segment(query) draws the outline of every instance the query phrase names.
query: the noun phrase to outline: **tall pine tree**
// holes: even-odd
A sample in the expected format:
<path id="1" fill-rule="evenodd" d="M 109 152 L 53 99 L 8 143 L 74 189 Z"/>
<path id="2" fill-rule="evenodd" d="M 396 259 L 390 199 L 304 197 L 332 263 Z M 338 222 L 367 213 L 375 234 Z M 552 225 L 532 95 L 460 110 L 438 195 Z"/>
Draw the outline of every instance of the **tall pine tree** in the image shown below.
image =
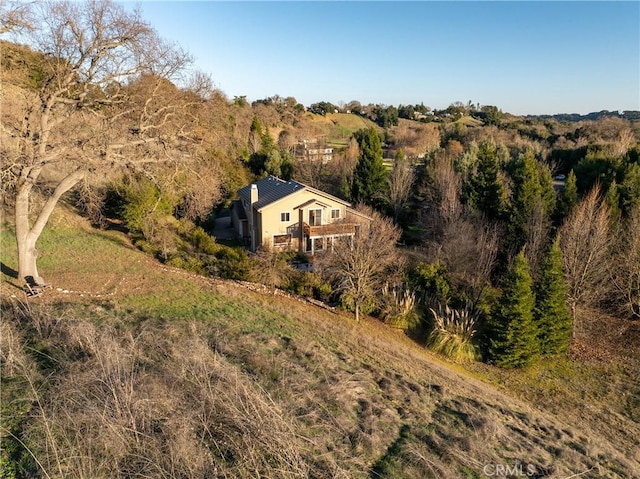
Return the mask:
<path id="1" fill-rule="evenodd" d="M 484 214 L 489 220 L 498 220 L 506 213 L 508 200 L 507 193 L 501 174 L 501 149 L 494 141 L 488 140 L 479 145 L 477 154 L 476 165 L 476 171 L 469 180 L 467 187 L 467 198 L 470 205 Z"/>
<path id="2" fill-rule="evenodd" d="M 518 158 L 513 160 L 509 166 L 510 174 L 513 184 L 511 190 L 511 201 L 509 219 L 510 241 L 515 247 L 516 252 L 525 245 L 528 235 L 529 219 L 533 215 L 534 209 L 542 202 L 542 189 L 539 176 L 537 163 L 532 149 L 527 149 L 524 153 L 520 154 Z"/>
<path id="3" fill-rule="evenodd" d="M 568 349 L 572 332 L 572 319 L 566 303 L 566 290 L 562 267 L 562 254 L 560 245 L 559 235 L 551 246 L 550 250 L 541 265 L 540 274 L 535 286 L 536 297 L 535 318 L 538 328 L 538 333 L 541 354 L 546 355 L 564 354 Z"/>
<path id="4" fill-rule="evenodd" d="M 567 176 L 564 187 L 556 204 L 555 217 L 555 224 L 560 225 L 571 212 L 578 202 L 577 182 L 575 173 L 571 170 Z"/>
<path id="5" fill-rule="evenodd" d="M 515 259 L 505 278 L 501 295 L 491 316 L 489 328 L 490 337 L 489 358 L 492 363 L 505 368 L 525 367 L 534 363 L 539 356 L 540 350 L 538 339 L 538 330 L 534 321 L 533 312 L 535 303 L 532 288 L 532 281 L 529 271 L 528 262 L 522 249 Z"/>
<path id="6" fill-rule="evenodd" d="M 355 133 L 355 137 L 358 143 L 360 151 L 359 159 L 354 172 L 351 193 L 351 197 L 354 202 L 361 202 L 373 206 L 378 206 L 382 203 L 382 199 L 385 195 L 387 187 L 387 172 L 383 162 L 383 154 L 380 137 L 375 128 L 372 127 L 368 129 L 361 130 Z"/>

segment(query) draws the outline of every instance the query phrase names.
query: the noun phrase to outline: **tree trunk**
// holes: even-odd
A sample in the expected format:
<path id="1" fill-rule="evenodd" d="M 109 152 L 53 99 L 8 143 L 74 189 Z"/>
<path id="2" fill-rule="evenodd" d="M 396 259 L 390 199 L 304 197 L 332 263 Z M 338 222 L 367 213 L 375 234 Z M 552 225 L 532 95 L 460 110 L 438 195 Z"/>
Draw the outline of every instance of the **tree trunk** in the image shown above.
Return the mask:
<path id="1" fill-rule="evenodd" d="M 358 322 L 359 322 L 359 304 L 356 300 L 355 305 L 355 321 Z"/>
<path id="2" fill-rule="evenodd" d="M 55 207 L 61 196 L 79 182 L 84 175 L 84 171 L 76 170 L 65 177 L 57 186 L 53 193 L 44 204 L 34 224 L 30 227 L 29 214 L 30 197 L 34 178 L 39 173 L 31 174 L 27 171 L 18 187 L 16 196 L 15 211 L 16 239 L 18 254 L 18 279 L 28 281 L 33 284 L 45 284 L 37 269 L 37 253 L 36 244 Z"/>

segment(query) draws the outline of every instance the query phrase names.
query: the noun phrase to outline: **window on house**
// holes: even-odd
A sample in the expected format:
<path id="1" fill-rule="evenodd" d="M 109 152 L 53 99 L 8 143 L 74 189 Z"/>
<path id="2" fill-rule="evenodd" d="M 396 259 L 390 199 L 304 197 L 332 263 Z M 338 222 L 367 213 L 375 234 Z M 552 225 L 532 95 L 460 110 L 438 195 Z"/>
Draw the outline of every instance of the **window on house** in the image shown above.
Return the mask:
<path id="1" fill-rule="evenodd" d="M 340 217 L 340 209 L 332 209 L 331 212 L 331 219 L 339 219 Z"/>
<path id="2" fill-rule="evenodd" d="M 273 244 L 276 245 L 283 245 L 290 244 L 291 242 L 291 235 L 287 234 L 283 234 L 285 235 L 274 235 L 273 240 Z"/>
<path id="3" fill-rule="evenodd" d="M 290 212 L 281 212 L 280 215 L 280 221 L 283 222 L 289 222 L 290 220 Z"/>
<path id="4" fill-rule="evenodd" d="M 320 209 L 313 209 L 309 210 L 309 225 L 312 226 L 318 226 L 322 225 L 322 210 Z"/>

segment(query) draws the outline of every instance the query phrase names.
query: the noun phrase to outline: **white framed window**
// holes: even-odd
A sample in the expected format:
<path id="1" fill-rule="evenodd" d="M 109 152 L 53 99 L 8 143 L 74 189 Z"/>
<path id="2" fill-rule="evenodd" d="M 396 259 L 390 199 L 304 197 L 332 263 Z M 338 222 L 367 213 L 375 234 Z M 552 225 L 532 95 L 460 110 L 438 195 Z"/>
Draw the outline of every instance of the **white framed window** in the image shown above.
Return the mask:
<path id="1" fill-rule="evenodd" d="M 331 212 L 331 219 L 339 219 L 340 217 L 340 209 L 332 209 Z"/>
<path id="2" fill-rule="evenodd" d="M 280 215 L 280 221 L 283 222 L 289 222 L 290 220 L 290 212 L 281 212 Z"/>
<path id="3" fill-rule="evenodd" d="M 310 209 L 309 212 L 309 225 L 312 226 L 318 226 L 322 225 L 322 209 Z"/>

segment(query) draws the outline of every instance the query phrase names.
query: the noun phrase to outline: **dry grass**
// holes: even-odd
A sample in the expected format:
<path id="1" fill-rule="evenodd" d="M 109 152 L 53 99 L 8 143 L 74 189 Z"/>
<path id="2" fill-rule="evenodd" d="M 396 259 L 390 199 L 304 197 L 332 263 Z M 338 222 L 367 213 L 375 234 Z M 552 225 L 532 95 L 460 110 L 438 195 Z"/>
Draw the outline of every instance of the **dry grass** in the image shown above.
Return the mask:
<path id="1" fill-rule="evenodd" d="M 348 314 L 326 311 L 294 298 L 251 291 L 237 283 L 210 280 L 156 264 L 147 257 L 99 234 L 97 244 L 120 256 L 93 260 L 96 250 L 87 248 L 86 259 L 94 265 L 90 274 L 74 263 L 42 269 L 55 285 L 61 279 L 80 286 L 94 280 L 97 287 L 116 274 L 123 280 L 108 297 L 54 291 L 21 307 L 17 300 L 2 303 L 3 407 L 23 405 L 18 420 L 6 423 L 3 409 L 3 448 L 16 432 L 42 466 L 35 476 L 46 477 L 363 477 L 483 477 L 486 464 L 528 465 L 542 477 L 640 477 L 640 419 L 632 414 L 637 385 L 628 373 L 609 364 L 598 366 L 571 359 L 546 363 L 534 370 L 504 371 L 478 364 L 463 369 L 445 364 L 400 332 L 368 317 L 356 324 Z M 48 233 L 51 255 L 64 246 L 68 235 L 84 235 L 61 224 Z"/>

